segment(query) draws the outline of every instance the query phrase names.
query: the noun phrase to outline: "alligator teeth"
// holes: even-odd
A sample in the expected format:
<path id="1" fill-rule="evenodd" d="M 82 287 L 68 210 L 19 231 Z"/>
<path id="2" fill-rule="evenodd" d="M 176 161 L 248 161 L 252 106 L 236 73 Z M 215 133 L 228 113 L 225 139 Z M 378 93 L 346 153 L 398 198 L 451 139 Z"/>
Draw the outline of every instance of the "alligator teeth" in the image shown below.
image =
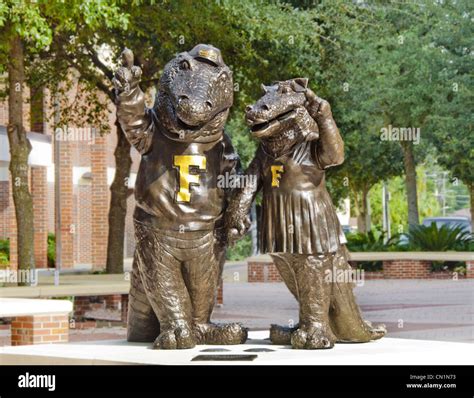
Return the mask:
<path id="1" fill-rule="evenodd" d="M 286 119 L 293 115 L 295 112 L 292 110 L 289 111 L 284 113 L 278 116 L 276 119 L 281 121 Z"/>
<path id="2" fill-rule="evenodd" d="M 260 123 L 255 125 L 251 128 L 253 132 L 258 131 L 267 127 L 268 127 L 270 123 L 268 122 L 263 122 L 265 123 Z"/>
<path id="3" fill-rule="evenodd" d="M 254 123 L 255 123 L 252 127 L 252 131 L 257 131 L 265 128 L 273 122 L 279 120 L 277 121 L 282 121 L 287 119 L 295 113 L 294 109 L 281 114 L 274 118 L 267 121 L 260 121 L 259 119 L 257 124 L 255 120 Z"/>

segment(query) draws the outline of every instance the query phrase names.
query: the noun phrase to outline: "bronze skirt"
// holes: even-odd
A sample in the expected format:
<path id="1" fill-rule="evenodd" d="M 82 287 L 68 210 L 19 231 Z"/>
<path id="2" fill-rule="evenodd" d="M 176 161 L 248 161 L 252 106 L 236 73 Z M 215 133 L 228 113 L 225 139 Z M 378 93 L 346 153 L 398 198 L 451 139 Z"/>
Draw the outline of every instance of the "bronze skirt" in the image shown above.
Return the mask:
<path id="1" fill-rule="evenodd" d="M 326 189 L 320 189 L 295 191 L 284 193 L 278 190 L 273 190 L 264 193 L 263 204 L 262 231 L 260 239 L 260 248 L 262 253 L 269 253 L 282 252 L 298 254 L 333 253 L 337 251 L 341 245 L 347 242 L 330 197 Z"/>

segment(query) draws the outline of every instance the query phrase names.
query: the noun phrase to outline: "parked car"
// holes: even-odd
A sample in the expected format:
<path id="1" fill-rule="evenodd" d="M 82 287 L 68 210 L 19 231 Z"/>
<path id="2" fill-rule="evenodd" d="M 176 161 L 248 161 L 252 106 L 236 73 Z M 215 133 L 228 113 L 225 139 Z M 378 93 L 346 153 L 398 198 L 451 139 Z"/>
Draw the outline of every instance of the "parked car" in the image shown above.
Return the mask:
<path id="1" fill-rule="evenodd" d="M 455 227 L 457 226 L 462 227 L 463 231 L 467 232 L 472 233 L 471 220 L 467 217 L 458 217 L 452 216 L 450 217 L 428 217 L 423 220 L 422 225 L 429 226 L 434 222 L 439 229 L 442 225 L 447 225 L 450 227 Z"/>
<path id="2" fill-rule="evenodd" d="M 349 225 L 342 225 L 342 227 L 343 231 L 346 235 L 354 232 L 354 228 Z"/>

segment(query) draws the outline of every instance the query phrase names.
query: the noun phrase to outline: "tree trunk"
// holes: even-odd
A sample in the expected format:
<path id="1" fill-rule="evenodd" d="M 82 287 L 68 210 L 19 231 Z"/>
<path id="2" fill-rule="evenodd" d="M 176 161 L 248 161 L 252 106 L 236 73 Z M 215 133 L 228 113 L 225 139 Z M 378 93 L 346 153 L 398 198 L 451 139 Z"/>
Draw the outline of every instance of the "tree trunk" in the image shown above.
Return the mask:
<path id="1" fill-rule="evenodd" d="M 35 269 L 34 257 L 33 201 L 29 190 L 28 165 L 28 158 L 31 151 L 31 144 L 28 139 L 23 124 L 23 106 L 24 64 L 23 44 L 19 36 L 14 34 L 10 42 L 8 71 L 9 77 L 9 96 L 8 100 L 9 112 L 9 118 L 7 130 L 10 149 L 10 163 L 9 168 L 12 180 L 12 192 L 16 218 L 18 242 L 18 268 L 22 270 L 31 270 Z M 19 281 L 19 285 L 25 285 L 26 281 Z"/>
<path id="2" fill-rule="evenodd" d="M 371 228 L 370 208 L 369 201 L 369 188 L 363 188 L 361 194 L 361 199 L 359 204 L 358 209 L 359 210 L 357 220 L 358 232 L 364 233 L 368 233 Z"/>
<path id="3" fill-rule="evenodd" d="M 472 184 L 469 184 L 470 201 L 470 205 L 471 223 L 471 229 L 474 234 L 474 183 L 471 183 Z"/>
<path id="4" fill-rule="evenodd" d="M 130 154 L 131 147 L 119 123 L 116 121 L 117 133 L 117 145 L 114 154 L 116 167 L 114 180 L 110 187 L 111 197 L 109 213 L 109 226 L 107 252 L 106 272 L 111 274 L 116 273 L 123 273 L 124 269 L 124 265 L 123 261 L 124 255 L 124 246 L 125 222 L 127 210 L 128 180 L 130 173 L 132 161 Z"/>
<path id="5" fill-rule="evenodd" d="M 413 151 L 413 145 L 410 141 L 402 144 L 404 158 L 405 180 L 407 198 L 408 210 L 408 222 L 410 228 L 419 224 L 419 215 L 417 197 L 417 189 L 416 164 Z"/>
<path id="6" fill-rule="evenodd" d="M 258 242 L 257 221 L 257 216 L 256 203 L 254 202 L 251 207 L 251 233 L 252 251 L 252 255 L 254 256 L 258 254 Z"/>
<path id="7" fill-rule="evenodd" d="M 371 213 L 370 202 L 370 198 L 369 194 L 370 188 L 367 188 L 363 193 L 363 206 L 366 222 L 366 232 L 370 232 L 371 228 Z"/>

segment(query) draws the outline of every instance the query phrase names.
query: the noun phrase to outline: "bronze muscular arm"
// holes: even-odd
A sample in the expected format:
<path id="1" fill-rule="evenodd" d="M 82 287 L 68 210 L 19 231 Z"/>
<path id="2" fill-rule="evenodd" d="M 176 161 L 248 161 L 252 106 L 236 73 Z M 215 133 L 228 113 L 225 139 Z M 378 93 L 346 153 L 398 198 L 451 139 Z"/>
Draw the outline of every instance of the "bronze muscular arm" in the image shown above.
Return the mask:
<path id="1" fill-rule="evenodd" d="M 342 164 L 344 160 L 344 143 L 332 114 L 330 104 L 325 100 L 317 96 L 308 88 L 306 94 L 308 101 L 307 109 L 313 119 L 315 119 L 319 128 L 319 140 L 315 144 L 313 153 L 321 168 L 323 169 Z"/>
<path id="2" fill-rule="evenodd" d="M 125 49 L 122 54 L 122 66 L 117 71 L 113 80 L 116 92 L 117 118 L 129 142 L 142 154 L 146 153 L 150 150 L 154 125 L 154 118 L 153 111 L 145 107 L 145 96 L 139 86 L 141 74 L 141 68 L 133 65 L 133 54 L 130 50 Z"/>
<path id="3" fill-rule="evenodd" d="M 225 214 L 224 223 L 227 233 L 227 239 L 230 244 L 242 237 L 246 232 L 250 225 L 250 221 L 248 215 L 251 206 L 257 194 L 261 188 L 262 183 L 261 168 L 262 153 L 260 148 L 259 148 L 254 158 L 247 169 L 245 175 L 253 178 L 248 178 L 245 186 L 235 190 L 232 196 Z"/>

